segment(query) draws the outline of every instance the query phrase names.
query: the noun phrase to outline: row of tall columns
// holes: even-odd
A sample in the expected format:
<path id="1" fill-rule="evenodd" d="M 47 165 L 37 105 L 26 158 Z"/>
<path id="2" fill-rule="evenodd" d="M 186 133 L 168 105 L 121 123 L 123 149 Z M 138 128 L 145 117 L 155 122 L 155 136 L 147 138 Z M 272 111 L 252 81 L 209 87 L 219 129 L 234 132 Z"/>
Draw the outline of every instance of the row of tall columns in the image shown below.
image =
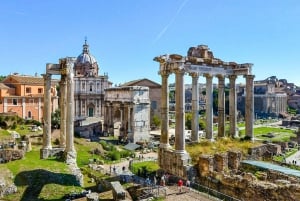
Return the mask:
<path id="1" fill-rule="evenodd" d="M 175 149 L 177 152 L 181 152 L 185 149 L 184 128 L 185 128 L 184 121 L 184 74 L 183 70 L 176 69 L 175 72 L 176 79 L 175 88 L 176 92 L 175 97 L 176 102 L 175 109 L 176 118 L 175 141 Z M 169 121 L 168 112 L 169 114 L 168 77 L 171 72 L 165 71 L 159 71 L 162 79 L 161 104 L 161 116 L 162 120 L 161 125 L 161 135 L 160 148 L 169 147 L 169 135 L 168 131 L 169 127 Z M 203 74 L 206 78 L 206 139 L 213 141 L 213 76 L 209 74 Z M 198 141 L 199 121 L 198 111 L 199 93 L 198 85 L 199 73 L 189 73 L 192 78 L 192 141 L 196 142 Z M 234 138 L 238 137 L 237 126 L 237 114 L 236 75 L 230 75 L 229 78 L 230 83 L 229 106 L 230 136 Z M 246 75 L 246 109 L 245 107 L 246 115 L 246 135 L 253 138 L 253 108 L 254 104 L 253 93 L 253 83 L 254 75 Z M 217 75 L 218 79 L 218 137 L 225 137 L 225 79 L 224 75 Z"/>

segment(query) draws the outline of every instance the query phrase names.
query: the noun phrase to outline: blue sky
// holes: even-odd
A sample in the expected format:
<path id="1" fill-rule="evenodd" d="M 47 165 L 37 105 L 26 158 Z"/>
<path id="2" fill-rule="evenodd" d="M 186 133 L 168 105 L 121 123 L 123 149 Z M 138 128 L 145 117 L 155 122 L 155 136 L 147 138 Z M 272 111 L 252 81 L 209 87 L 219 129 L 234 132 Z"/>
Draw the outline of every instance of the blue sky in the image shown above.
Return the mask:
<path id="1" fill-rule="evenodd" d="M 81 52 L 85 37 L 87 38 L 91 54 L 95 56 L 100 66 L 100 74 L 108 73 L 110 80 L 115 84 L 123 83 L 132 80 L 143 78 L 147 78 L 160 83 L 161 79 L 157 72 L 159 67 L 152 59 L 158 55 L 175 53 L 185 55 L 190 47 L 205 44 L 213 51 L 214 56 L 225 61 L 234 61 L 238 63 L 254 63 L 253 72 L 256 81 L 274 75 L 281 79 L 285 78 L 300 86 L 300 81 L 298 73 L 300 51 L 300 1 L 296 0 L 194 0 L 89 0 L 82 1 L 72 0 L 12 0 L 1 2 L 0 23 L 1 27 L 0 36 L 0 75 L 7 75 L 15 72 L 32 75 L 36 73 L 41 74 L 45 72 L 46 63 L 57 63 L 59 59 L 68 56 L 77 57 Z M 204 82 L 204 78 L 200 78 L 198 82 Z M 238 82 L 245 82 L 242 77 Z"/>

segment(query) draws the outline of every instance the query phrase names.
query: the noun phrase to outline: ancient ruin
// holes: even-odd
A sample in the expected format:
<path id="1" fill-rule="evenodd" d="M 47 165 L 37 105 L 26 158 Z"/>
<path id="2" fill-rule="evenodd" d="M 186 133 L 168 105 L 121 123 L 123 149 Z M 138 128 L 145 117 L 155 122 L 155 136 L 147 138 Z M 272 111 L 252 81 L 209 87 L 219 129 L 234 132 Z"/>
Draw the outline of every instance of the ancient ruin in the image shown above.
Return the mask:
<path id="1" fill-rule="evenodd" d="M 59 60 L 59 64 L 46 64 L 46 74 L 43 75 L 44 79 L 45 90 L 44 97 L 44 114 L 43 125 L 44 123 L 43 132 L 43 145 L 40 156 L 43 159 L 53 155 L 58 152 L 64 151 L 64 158 L 67 163 L 76 163 L 76 151 L 74 147 L 74 97 L 73 66 L 76 58 L 68 57 Z M 51 75 L 61 75 L 60 87 L 61 95 L 60 104 L 61 112 L 60 143 L 59 148 L 53 148 L 51 142 L 51 104 L 50 100 L 51 88 Z"/>
<path id="2" fill-rule="evenodd" d="M 245 123 L 246 136 L 253 140 L 253 106 L 253 82 L 254 76 L 251 71 L 252 65 L 249 63 L 239 64 L 235 62 L 225 62 L 220 59 L 214 57 L 213 54 L 206 45 L 198 45 L 200 46 L 188 48 L 187 56 L 183 56 L 176 54 L 158 56 L 153 59 L 161 64 L 159 72 L 162 79 L 161 102 L 161 133 L 159 155 L 159 164 L 161 168 L 173 174 L 183 177 L 187 177 L 187 173 L 189 168 L 190 157 L 185 148 L 185 140 L 184 131 L 185 127 L 184 92 L 184 75 L 187 74 L 192 77 L 192 112 L 193 116 L 192 127 L 192 141 L 198 142 L 198 104 L 199 100 L 198 83 L 199 76 L 204 76 L 206 79 L 206 138 L 211 141 L 214 141 L 213 130 L 213 77 L 217 77 L 219 94 L 218 101 L 218 137 L 225 137 L 225 97 L 224 92 L 225 78 L 229 78 L 230 85 L 229 106 L 230 136 L 234 138 L 238 136 L 237 125 L 237 117 L 236 80 L 238 76 L 244 76 L 246 80 Z M 176 102 L 175 111 L 175 118 L 176 122 L 175 129 L 175 150 L 171 149 L 169 142 L 169 105 L 168 78 L 170 74 L 175 74 L 175 85 L 176 91 L 175 98 Z"/>
<path id="3" fill-rule="evenodd" d="M 118 87 L 110 88 L 105 90 L 105 109 L 104 128 L 104 132 L 110 135 L 119 136 L 120 141 L 127 142 L 134 142 L 132 143 L 140 142 L 149 141 L 150 135 L 150 109 L 149 88 L 142 86 L 124 86 L 122 87 Z M 117 128 L 119 133 L 114 133 L 115 128 Z"/>

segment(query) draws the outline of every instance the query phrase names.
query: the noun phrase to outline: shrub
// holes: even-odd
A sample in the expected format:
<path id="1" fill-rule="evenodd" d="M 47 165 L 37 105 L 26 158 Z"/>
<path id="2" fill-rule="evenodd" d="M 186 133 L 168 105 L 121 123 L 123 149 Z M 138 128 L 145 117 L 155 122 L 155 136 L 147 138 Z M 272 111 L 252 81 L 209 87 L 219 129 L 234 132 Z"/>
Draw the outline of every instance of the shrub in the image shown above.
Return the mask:
<path id="1" fill-rule="evenodd" d="M 108 153 L 108 157 L 112 160 L 114 161 L 115 160 L 120 160 L 120 152 L 116 151 L 112 151 Z"/>
<path id="2" fill-rule="evenodd" d="M 11 127 L 11 129 L 14 129 L 14 131 L 17 127 L 17 123 L 15 121 Z"/>

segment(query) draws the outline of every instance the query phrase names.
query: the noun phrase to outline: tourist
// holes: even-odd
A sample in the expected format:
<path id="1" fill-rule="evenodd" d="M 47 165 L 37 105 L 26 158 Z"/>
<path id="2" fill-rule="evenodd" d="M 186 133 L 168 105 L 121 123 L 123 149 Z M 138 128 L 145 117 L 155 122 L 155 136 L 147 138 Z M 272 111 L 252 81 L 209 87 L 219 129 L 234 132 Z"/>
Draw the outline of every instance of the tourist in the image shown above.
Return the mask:
<path id="1" fill-rule="evenodd" d="M 165 175 L 162 175 L 161 180 L 160 182 L 161 186 L 165 186 Z"/>
<path id="2" fill-rule="evenodd" d="M 180 178 L 178 181 L 178 190 L 180 194 L 182 191 L 183 182 Z"/>
<path id="3" fill-rule="evenodd" d="M 186 187 L 187 187 L 189 191 L 190 189 L 190 180 L 188 178 L 186 182 Z"/>

